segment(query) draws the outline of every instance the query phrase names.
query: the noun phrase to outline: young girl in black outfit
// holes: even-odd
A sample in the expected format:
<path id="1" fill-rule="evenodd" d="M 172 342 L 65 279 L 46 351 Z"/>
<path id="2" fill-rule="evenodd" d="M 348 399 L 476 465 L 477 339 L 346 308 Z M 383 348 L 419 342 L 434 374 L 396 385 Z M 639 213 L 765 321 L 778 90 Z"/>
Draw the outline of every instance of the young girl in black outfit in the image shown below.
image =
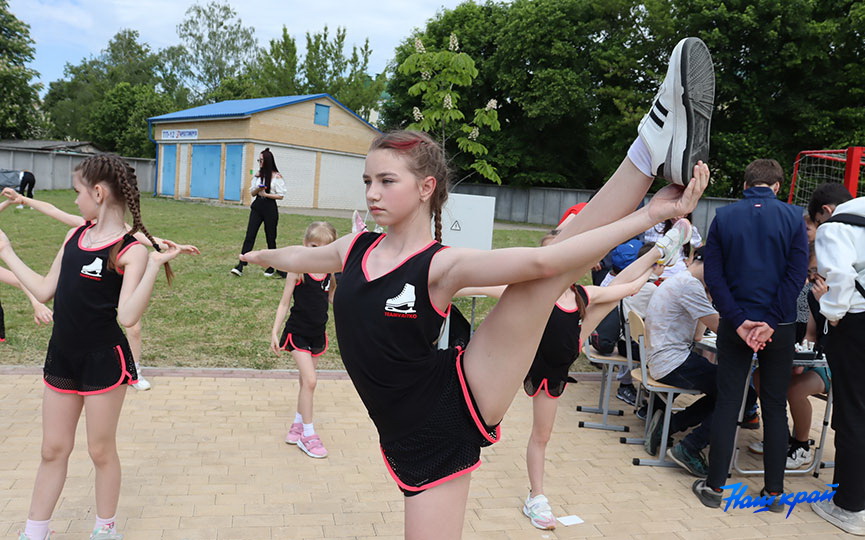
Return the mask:
<path id="1" fill-rule="evenodd" d="M 434 219 L 436 240 L 441 236 L 441 212 L 447 197 L 447 161 L 441 147 L 425 133 L 407 131 L 382 134 L 371 144 L 363 173 L 367 205 L 377 224 L 388 227 L 388 233 L 363 233 L 346 236 L 327 246 L 312 249 L 298 246 L 241 255 L 248 262 L 294 272 L 343 272 L 333 303 L 340 352 L 346 368 L 377 429 L 386 466 L 406 496 L 405 503 L 405 534 L 407 538 L 459 538 L 462 530 L 471 473 L 479 464 L 480 448 L 499 440 L 499 425 L 529 369 L 555 301 L 612 248 L 665 219 L 692 212 L 709 179 L 708 167 L 700 161 L 708 149 L 708 123 L 703 116 L 697 126 L 691 120 L 711 109 L 713 82 L 709 53 L 698 39 L 690 38 L 678 44 L 668 75 L 656 101 L 663 119 L 653 112 L 641 123 L 639 139 L 606 185 L 547 247 L 485 250 L 446 248 L 433 238 L 430 221 Z M 511 284 L 477 330 L 466 349 L 437 350 L 436 344 L 455 293 L 464 288 Z M 665 186 L 645 207 L 633 212 L 653 181 L 651 173 L 675 167 L 668 177 L 680 185 Z M 697 55 L 706 72 L 692 78 L 689 69 Z M 710 100 L 697 111 L 689 96 Z"/>
<path id="2" fill-rule="evenodd" d="M 0 231 L 0 257 L 26 288 L 40 301 L 54 300 L 54 325 L 44 367 L 43 426 L 42 458 L 37 475 L 26 527 L 21 540 L 44 540 L 49 535 L 49 521 L 65 482 L 69 455 L 73 447 L 76 428 L 82 409 L 86 409 L 88 449 L 95 468 L 96 522 L 90 540 L 113 540 L 123 538 L 115 531 L 115 516 L 119 497 L 121 473 L 116 446 L 116 431 L 127 384 L 135 384 L 137 377 L 135 364 L 126 339 L 119 325 L 130 326 L 138 321 L 146 308 L 160 267 L 164 265 L 168 278 L 172 275 L 167 263 L 181 251 L 175 244 L 165 241 L 166 251 L 151 253 L 130 235 L 140 231 L 156 244 L 142 224 L 139 208 L 139 192 L 133 169 L 115 155 L 97 155 L 85 159 L 73 172 L 73 187 L 77 193 L 76 202 L 86 223 L 70 231 L 46 275 L 41 276 L 25 265 L 14 252 L 5 234 Z M 127 231 L 124 216 L 127 208 L 133 216 L 132 231 Z"/>
<path id="3" fill-rule="evenodd" d="M 319 436 L 315 433 L 313 421 L 313 395 L 316 385 L 316 367 L 318 358 L 327 350 L 326 324 L 328 319 L 328 308 L 333 296 L 335 284 L 331 274 L 302 274 L 288 273 L 283 294 L 278 307 L 272 331 L 271 348 L 277 355 L 284 350 L 290 351 L 299 371 L 299 388 L 296 416 L 284 441 L 289 444 L 294 444 L 312 458 L 325 458 L 328 453 Z M 303 242 L 304 247 L 319 247 L 332 243 L 337 237 L 334 227 L 326 222 L 313 222 L 307 228 Z M 293 299 L 293 303 L 287 322 L 285 316 Z M 284 321 L 284 329 L 279 333 Z"/>

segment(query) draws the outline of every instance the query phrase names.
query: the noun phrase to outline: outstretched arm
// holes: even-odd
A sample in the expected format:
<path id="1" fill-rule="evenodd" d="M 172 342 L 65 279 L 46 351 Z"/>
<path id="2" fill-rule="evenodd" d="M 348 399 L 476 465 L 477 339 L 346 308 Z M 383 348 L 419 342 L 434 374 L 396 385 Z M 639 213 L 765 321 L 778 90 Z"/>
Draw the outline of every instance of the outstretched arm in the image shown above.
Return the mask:
<path id="1" fill-rule="evenodd" d="M 10 270 L 0 267 L 0 283 L 4 283 L 22 290 L 29 300 L 34 311 L 34 320 L 37 324 L 49 324 L 53 319 L 53 314 L 50 308 L 39 302 L 26 288 L 22 286 L 20 282 Z"/>
<path id="2" fill-rule="evenodd" d="M 291 246 L 279 249 L 251 251 L 245 254 L 240 255 L 240 260 L 264 267 L 272 267 L 284 271 L 298 274 L 307 273 L 332 273 L 341 271 L 344 259 L 357 235 L 350 234 L 340 238 L 333 243 L 317 247 Z"/>
<path id="3" fill-rule="evenodd" d="M 48 272 L 44 277 L 29 268 L 15 253 L 7 236 L 0 229 L 0 258 L 20 282 L 40 303 L 44 303 L 52 299 L 56 290 L 62 256 L 67 241 L 74 231 L 69 231 L 63 245 L 58 252 Z"/>
<path id="4" fill-rule="evenodd" d="M 457 291 L 454 297 L 484 296 L 495 298 L 500 298 L 507 286 L 501 285 L 503 286 L 477 287 L 467 287 Z"/>
<path id="5" fill-rule="evenodd" d="M 6 188 L 1 192 L 12 203 L 22 204 L 30 207 L 70 227 L 79 227 L 85 223 L 85 220 L 80 216 L 68 213 L 45 201 L 31 199 L 16 192 L 11 188 Z"/>

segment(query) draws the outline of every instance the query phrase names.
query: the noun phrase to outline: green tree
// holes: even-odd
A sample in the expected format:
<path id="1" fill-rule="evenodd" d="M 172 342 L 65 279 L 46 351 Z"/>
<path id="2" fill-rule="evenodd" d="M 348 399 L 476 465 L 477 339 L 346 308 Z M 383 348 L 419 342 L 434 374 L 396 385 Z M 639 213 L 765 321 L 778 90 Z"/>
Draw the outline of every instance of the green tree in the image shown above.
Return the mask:
<path id="1" fill-rule="evenodd" d="M 345 51 L 346 28 L 338 27 L 335 36 L 330 39 L 328 27 L 326 25 L 321 33 L 306 34 L 306 52 L 300 66 L 301 77 L 300 87 L 301 93 L 329 93 L 363 118 L 368 119 L 371 111 L 376 108 L 386 83 L 386 77 L 384 73 L 374 76 L 369 75 L 369 58 L 372 52 L 367 39 L 362 47 L 353 46 L 349 57 Z"/>
<path id="2" fill-rule="evenodd" d="M 88 128 L 92 135 L 91 140 L 102 148 L 125 156 L 152 157 L 154 153 L 154 146 L 148 137 L 146 118 L 170 112 L 172 104 L 169 98 L 156 92 L 152 86 L 142 84 L 132 85 L 127 82 L 120 82 L 108 91 L 93 111 Z"/>
<path id="3" fill-rule="evenodd" d="M 255 93 L 261 97 L 274 96 L 293 95 L 301 93 L 299 80 L 297 47 L 295 41 L 288 32 L 284 25 L 280 38 L 270 40 L 268 49 L 260 49 L 253 65 L 247 70 L 247 74 L 255 89 Z"/>
<path id="4" fill-rule="evenodd" d="M 409 129 L 416 129 L 428 132 L 436 136 L 444 148 L 449 139 L 455 139 L 459 150 L 475 157 L 469 168 L 491 181 L 502 183 L 494 167 L 481 157 L 488 153 L 488 149 L 478 140 L 481 127 L 496 132 L 500 129 L 496 100 L 492 99 L 483 108 L 475 109 L 472 119 L 466 123 L 466 116 L 460 109 L 460 94 L 457 87 L 469 87 L 478 74 L 474 62 L 468 54 L 459 51 L 458 39 L 455 34 L 450 34 L 447 50 L 427 51 L 419 37 L 415 39 L 415 53 L 407 57 L 398 70 L 405 75 L 417 75 L 421 79 L 408 89 L 409 95 L 420 96 L 424 108 L 413 107 L 413 115 L 415 122 L 409 125 Z"/>
<path id="5" fill-rule="evenodd" d="M 34 77 L 39 76 L 37 72 L 26 67 L 26 63 L 34 59 L 34 42 L 29 35 L 29 26 L 18 19 L 10 12 L 7 0 L 0 0 L 0 138 L 23 138 L 38 130 L 42 123 L 36 108 L 39 102 L 38 92 L 41 88 L 41 84 L 30 82 Z"/>
<path id="6" fill-rule="evenodd" d="M 257 47 L 253 27 L 244 27 L 241 20 L 229 4 L 214 0 L 205 5 L 194 4 L 185 12 L 185 18 L 177 27 L 177 32 L 186 49 L 186 73 L 192 83 L 193 90 L 200 96 L 205 96 L 219 87 L 221 81 L 228 77 L 235 77 L 243 71 L 245 65 L 251 62 L 256 54 Z"/>

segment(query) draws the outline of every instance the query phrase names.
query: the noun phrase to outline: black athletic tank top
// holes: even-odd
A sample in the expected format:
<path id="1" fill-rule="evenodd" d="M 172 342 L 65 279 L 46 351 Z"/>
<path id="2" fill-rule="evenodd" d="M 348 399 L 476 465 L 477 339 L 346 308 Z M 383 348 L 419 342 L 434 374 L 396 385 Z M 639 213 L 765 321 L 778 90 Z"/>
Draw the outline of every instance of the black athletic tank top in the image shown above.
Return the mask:
<path id="1" fill-rule="evenodd" d="M 580 354 L 580 345 L 581 321 L 583 314 L 577 309 L 570 311 L 566 310 L 556 304 L 551 314 L 546 326 L 538 348 L 534 363 L 536 364 L 540 362 L 547 366 L 552 367 L 570 366 Z M 576 289 L 588 307 L 589 299 L 584 288 L 578 285 Z"/>
<path id="2" fill-rule="evenodd" d="M 84 248 L 81 243 L 84 232 L 94 224 L 87 222 L 73 233 L 65 245 L 54 301 L 54 321 L 51 341 L 59 347 L 69 347 L 77 351 L 85 351 L 117 345 L 123 338 L 123 333 L 117 322 L 117 309 L 123 276 L 116 270 L 108 270 L 109 251 L 114 244 L 122 242 L 117 258 L 127 249 L 138 242 L 132 236 L 126 235 L 111 244 L 92 248 Z"/>
<path id="3" fill-rule="evenodd" d="M 322 280 L 318 280 L 309 274 L 303 274 L 303 278 L 296 283 L 293 293 L 293 303 L 286 326 L 289 332 L 307 337 L 317 337 L 325 333 L 328 316 L 328 296 L 331 284 L 331 277 L 328 273 Z"/>
<path id="4" fill-rule="evenodd" d="M 365 265 L 368 255 L 383 238 L 385 234 L 365 232 L 358 235 L 349 250 L 334 298 L 334 314 L 340 352 L 347 371 L 378 430 L 381 442 L 390 442 L 408 433 L 423 423 L 440 390 L 444 374 L 453 367 L 436 361 L 435 346 L 446 316 L 432 305 L 428 291 L 428 275 L 432 257 L 444 247 L 435 241 L 409 257 L 390 272 L 372 281 L 367 278 Z"/>

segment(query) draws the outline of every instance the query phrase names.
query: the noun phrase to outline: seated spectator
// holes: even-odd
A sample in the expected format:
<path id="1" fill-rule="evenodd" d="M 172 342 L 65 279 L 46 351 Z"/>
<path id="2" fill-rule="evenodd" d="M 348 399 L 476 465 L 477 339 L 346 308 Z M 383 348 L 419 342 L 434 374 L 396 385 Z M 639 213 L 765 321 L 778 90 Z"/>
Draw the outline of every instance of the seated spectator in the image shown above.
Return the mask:
<path id="1" fill-rule="evenodd" d="M 685 409 L 672 415 L 670 435 L 697 427 L 667 452 L 668 457 L 697 477 L 705 477 L 708 473 L 708 466 L 702 451 L 709 443 L 712 417 L 717 391 L 717 365 L 690 349 L 700 322 L 713 331 L 717 330 L 719 316 L 709 300 L 703 279 L 703 264 L 702 247 L 695 250 L 693 261 L 686 269 L 662 282 L 649 301 L 645 321 L 649 345 L 647 362 L 650 374 L 654 379 L 662 383 L 683 388 L 700 390 L 704 395 Z M 664 411 L 660 408 L 653 413 L 645 446 L 649 454 L 656 455 L 661 441 Z"/>

